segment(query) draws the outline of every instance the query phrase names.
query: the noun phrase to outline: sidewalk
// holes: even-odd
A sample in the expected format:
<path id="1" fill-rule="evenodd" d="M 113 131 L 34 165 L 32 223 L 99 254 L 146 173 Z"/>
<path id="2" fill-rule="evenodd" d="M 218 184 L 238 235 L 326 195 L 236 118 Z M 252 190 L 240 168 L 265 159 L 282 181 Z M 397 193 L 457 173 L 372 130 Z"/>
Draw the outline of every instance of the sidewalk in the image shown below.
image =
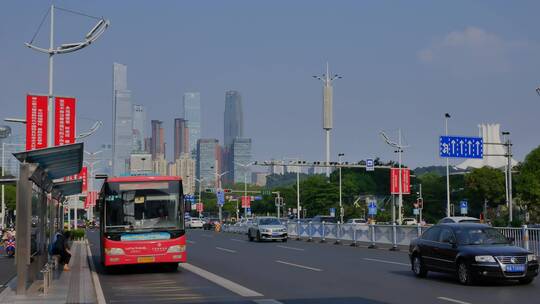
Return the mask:
<path id="1" fill-rule="evenodd" d="M 46 304 L 61 303 L 96 303 L 96 296 L 87 257 L 87 249 L 86 242 L 78 241 L 73 243 L 72 250 L 73 255 L 70 262 L 71 271 L 66 272 L 60 271 L 55 271 L 54 277 L 52 285 L 47 294 L 43 294 L 42 289 L 43 281 L 36 281 L 29 288 L 26 295 L 16 296 L 16 278 L 9 283 L 7 288 L 0 294 L 0 303 L 42 303 Z"/>

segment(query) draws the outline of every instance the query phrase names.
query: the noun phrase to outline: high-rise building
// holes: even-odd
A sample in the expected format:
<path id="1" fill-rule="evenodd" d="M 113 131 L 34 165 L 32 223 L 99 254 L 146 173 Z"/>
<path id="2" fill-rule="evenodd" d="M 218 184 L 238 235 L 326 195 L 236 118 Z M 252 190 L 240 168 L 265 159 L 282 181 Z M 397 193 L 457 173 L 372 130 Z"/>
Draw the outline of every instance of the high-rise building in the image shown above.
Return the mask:
<path id="1" fill-rule="evenodd" d="M 113 65 L 113 121 L 113 142 L 112 147 L 113 175 L 117 176 L 126 174 L 128 171 L 129 160 L 133 144 L 133 125 L 132 121 L 133 115 L 133 110 L 131 100 L 131 92 L 127 88 L 127 66 L 115 62 Z"/>
<path id="2" fill-rule="evenodd" d="M 168 168 L 168 163 L 166 159 L 164 159 L 163 154 L 159 154 L 153 161 L 152 159 L 153 170 L 154 174 L 161 176 L 167 176 L 168 174 L 167 170 Z"/>
<path id="3" fill-rule="evenodd" d="M 273 165 L 269 167 L 269 174 L 271 174 L 284 175 L 285 171 L 284 162 L 282 161 L 278 161 L 272 160 Z"/>
<path id="4" fill-rule="evenodd" d="M 245 183 L 243 182 L 251 183 L 251 168 L 247 165 L 251 163 L 252 159 L 251 150 L 251 146 L 252 142 L 250 138 L 235 138 L 233 142 L 232 151 L 232 157 L 233 163 L 231 167 L 233 168 L 233 177 L 234 183 Z"/>
<path id="5" fill-rule="evenodd" d="M 195 160 L 191 157 L 189 153 L 183 153 L 176 161 L 176 175 L 182 178 L 183 189 L 184 193 L 191 194 L 195 193 L 195 176 L 196 172 L 195 167 Z"/>
<path id="6" fill-rule="evenodd" d="M 153 172 L 153 164 L 152 159 L 150 154 L 146 153 L 132 153 L 130 159 L 130 174 L 133 175 L 151 175 Z"/>
<path id="7" fill-rule="evenodd" d="M 189 129 L 187 126 L 187 120 L 180 118 L 176 118 L 174 121 L 174 160 L 178 159 L 184 153 L 189 153 Z"/>
<path id="8" fill-rule="evenodd" d="M 198 179 L 202 180 L 202 185 L 207 186 L 215 186 L 216 175 L 218 168 L 217 160 L 219 151 L 218 146 L 218 139 L 199 139 L 197 143 L 197 175 Z"/>
<path id="9" fill-rule="evenodd" d="M 144 144 L 144 140 L 146 135 L 145 131 L 146 121 L 146 108 L 142 105 L 133 105 L 133 151 L 138 153 L 143 152 L 145 148 Z"/>
<path id="10" fill-rule="evenodd" d="M 187 121 L 187 125 L 189 132 L 189 152 L 195 155 L 197 150 L 197 143 L 201 136 L 201 114 L 200 93 L 196 92 L 191 92 L 183 94 L 183 118 Z"/>
<path id="11" fill-rule="evenodd" d="M 268 173 L 264 172 L 253 172 L 252 175 L 252 180 L 255 185 L 263 187 L 267 185 L 266 184 Z"/>
<path id="12" fill-rule="evenodd" d="M 225 98 L 224 125 L 224 147 L 231 147 L 235 138 L 244 136 L 243 122 L 243 118 L 242 101 L 240 93 L 237 91 L 227 91 Z"/>
<path id="13" fill-rule="evenodd" d="M 157 159 L 160 157 L 165 158 L 165 148 L 164 135 L 163 122 L 159 120 L 152 120 L 151 123 L 152 129 L 152 133 L 150 151 L 151 156 L 152 154 L 152 159 Z"/>

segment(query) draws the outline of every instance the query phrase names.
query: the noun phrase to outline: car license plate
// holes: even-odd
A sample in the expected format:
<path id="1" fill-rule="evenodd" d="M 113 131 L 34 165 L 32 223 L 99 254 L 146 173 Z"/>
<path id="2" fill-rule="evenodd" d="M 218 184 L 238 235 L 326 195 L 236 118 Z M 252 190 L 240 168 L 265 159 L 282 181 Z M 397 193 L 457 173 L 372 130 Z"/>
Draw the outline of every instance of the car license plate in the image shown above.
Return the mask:
<path id="1" fill-rule="evenodd" d="M 137 260 L 138 263 L 151 263 L 155 261 L 155 257 L 138 257 Z"/>
<path id="2" fill-rule="evenodd" d="M 525 270 L 525 265 L 506 265 L 506 272 L 524 272 Z"/>
<path id="3" fill-rule="evenodd" d="M 279 236 L 280 234 L 281 233 L 274 232 L 273 231 L 272 236 Z"/>

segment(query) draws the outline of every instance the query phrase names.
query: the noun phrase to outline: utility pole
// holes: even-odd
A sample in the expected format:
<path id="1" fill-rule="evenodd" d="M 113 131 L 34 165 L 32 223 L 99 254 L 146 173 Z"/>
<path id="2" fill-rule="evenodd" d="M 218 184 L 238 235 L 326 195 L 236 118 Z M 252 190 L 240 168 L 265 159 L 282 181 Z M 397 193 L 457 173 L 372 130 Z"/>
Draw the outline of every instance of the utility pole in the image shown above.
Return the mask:
<path id="1" fill-rule="evenodd" d="M 340 164 L 339 171 L 339 197 L 340 217 L 340 223 L 343 223 L 344 221 L 344 210 L 342 200 L 342 166 L 341 168 L 342 162 L 342 158 L 344 155 L 344 153 L 340 153 L 338 154 L 339 162 L 339 166 Z"/>
<path id="2" fill-rule="evenodd" d="M 447 217 L 450 217 L 450 191 L 449 172 L 449 159 L 447 156 L 446 161 L 446 180 L 447 200 Z M 445 135 L 448 136 L 448 119 L 452 117 L 450 115 L 449 113 L 445 113 Z"/>

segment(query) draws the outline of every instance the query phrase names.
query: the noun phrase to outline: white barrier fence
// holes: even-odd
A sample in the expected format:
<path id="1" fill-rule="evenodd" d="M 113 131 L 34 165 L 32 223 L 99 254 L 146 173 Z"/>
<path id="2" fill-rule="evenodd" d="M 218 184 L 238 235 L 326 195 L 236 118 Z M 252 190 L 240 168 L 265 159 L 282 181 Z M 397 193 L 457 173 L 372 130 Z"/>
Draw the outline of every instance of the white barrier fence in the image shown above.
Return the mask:
<path id="1" fill-rule="evenodd" d="M 370 243 L 373 247 L 378 244 L 391 245 L 394 247 L 401 245 L 408 246 L 413 239 L 419 237 L 429 226 L 371 225 L 361 225 L 349 224 L 298 222 L 290 222 L 286 223 L 289 237 L 304 238 L 311 240 L 315 238 L 323 241 L 332 240 L 336 242 L 345 241 L 350 241 L 354 246 L 357 242 Z M 494 227 L 498 230 L 505 236 L 514 240 L 514 244 L 531 251 L 540 257 L 540 228 L 530 228 L 524 226 L 520 228 Z M 248 225 L 226 225 L 222 226 L 222 231 L 227 232 L 243 234 L 247 234 Z"/>

